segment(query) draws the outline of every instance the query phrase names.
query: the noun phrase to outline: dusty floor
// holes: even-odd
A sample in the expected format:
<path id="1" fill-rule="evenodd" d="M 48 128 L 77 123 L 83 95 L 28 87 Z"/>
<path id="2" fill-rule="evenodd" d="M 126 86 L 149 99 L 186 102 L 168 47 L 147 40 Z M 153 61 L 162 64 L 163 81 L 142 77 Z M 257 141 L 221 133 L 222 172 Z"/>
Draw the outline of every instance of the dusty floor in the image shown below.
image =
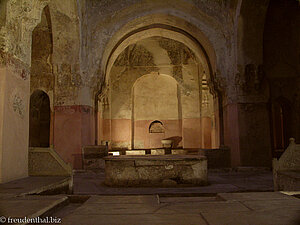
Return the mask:
<path id="1" fill-rule="evenodd" d="M 201 187 L 159 188 L 113 188 L 103 185 L 104 177 L 104 172 L 91 172 L 77 171 L 74 175 L 74 191 L 73 195 L 62 194 L 58 195 L 28 195 L 28 193 L 38 193 L 49 188 L 60 185 L 67 180 L 63 177 L 31 177 L 0 185 L 0 223 L 3 216 L 14 218 L 45 216 L 61 219 L 62 224 L 131 224 L 198 224 L 213 225 L 218 224 L 235 225 L 263 225 L 267 224 L 274 225 L 300 225 L 300 198 L 286 195 L 279 192 L 273 192 L 272 175 L 271 171 L 247 171 L 209 171 L 209 177 L 210 185 Z"/>
<path id="2" fill-rule="evenodd" d="M 229 225 L 251 225 L 296 225 L 300 223 L 300 199 L 282 194 L 277 192 L 256 192 L 252 193 L 229 193 L 219 194 L 214 197 L 160 197 L 157 195 L 116 196 L 93 196 L 69 215 L 65 216 L 62 220 L 64 224 L 82 224 L 86 225 L 91 224 L 162 224 L 178 224 Z"/>

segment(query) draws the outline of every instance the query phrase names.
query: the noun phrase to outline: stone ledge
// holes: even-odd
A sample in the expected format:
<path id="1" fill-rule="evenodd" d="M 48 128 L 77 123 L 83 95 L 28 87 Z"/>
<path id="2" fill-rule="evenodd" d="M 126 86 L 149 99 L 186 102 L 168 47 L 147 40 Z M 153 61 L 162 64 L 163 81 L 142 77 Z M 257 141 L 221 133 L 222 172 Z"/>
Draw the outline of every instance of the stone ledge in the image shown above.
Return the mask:
<path id="1" fill-rule="evenodd" d="M 192 160 L 190 161 L 199 160 L 206 160 L 208 159 L 204 156 L 196 155 L 131 155 L 133 156 L 125 155 L 122 155 L 118 156 L 112 156 L 104 157 L 105 160 L 144 160 L 149 160 L 153 161 L 158 160 L 156 161 L 164 160 L 179 161 L 183 161 L 183 160 L 187 161 Z"/>
<path id="2" fill-rule="evenodd" d="M 43 148 L 35 147 L 29 149 L 29 159 L 28 170 L 29 176 L 72 176 L 72 167 L 69 163 L 65 163 L 61 158 L 55 151 L 53 148 Z"/>

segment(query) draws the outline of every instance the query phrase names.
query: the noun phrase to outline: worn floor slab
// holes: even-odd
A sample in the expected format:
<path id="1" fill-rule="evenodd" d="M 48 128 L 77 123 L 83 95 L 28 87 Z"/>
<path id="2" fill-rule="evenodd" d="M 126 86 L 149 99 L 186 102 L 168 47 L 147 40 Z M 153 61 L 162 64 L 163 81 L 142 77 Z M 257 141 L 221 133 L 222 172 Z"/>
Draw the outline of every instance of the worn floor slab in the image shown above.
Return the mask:
<path id="1" fill-rule="evenodd" d="M 185 203 L 192 202 L 212 202 L 219 201 L 221 200 L 216 197 L 159 197 L 159 202 L 162 203 L 182 203 L 187 202 Z"/>
<path id="2" fill-rule="evenodd" d="M 182 202 L 178 203 L 168 204 L 156 211 L 156 213 L 163 214 L 192 213 L 198 214 L 204 212 L 225 212 L 229 213 L 233 211 L 239 212 L 240 211 L 249 211 L 249 208 L 245 207 L 242 203 L 238 202 L 231 202 L 215 201 L 213 202 L 188 202 L 186 203 Z"/>
<path id="3" fill-rule="evenodd" d="M 146 204 L 144 203 L 150 204 L 154 204 L 158 203 L 158 197 L 151 195 L 147 196 L 136 195 L 132 196 L 101 196 L 93 197 L 87 200 L 87 203 L 92 204 Z"/>
<path id="4" fill-rule="evenodd" d="M 248 192 L 244 193 L 219 193 L 218 196 L 225 200 L 235 200 L 240 201 L 255 200 L 257 201 L 262 200 L 266 201 L 267 200 L 272 200 L 281 199 L 279 200 L 287 199 L 291 200 L 290 199 L 294 200 L 295 198 L 291 196 L 283 194 L 280 192 Z"/>
<path id="5" fill-rule="evenodd" d="M 65 182 L 68 182 L 70 178 L 69 177 L 55 176 L 51 176 L 47 177 L 43 176 L 39 176 L 37 177 L 28 177 L 9 182 L 8 183 L 0 184 L 0 199 L 14 196 L 23 195 L 30 193 L 33 193 L 40 192 L 47 189 L 52 188 Z"/>
<path id="6" fill-rule="evenodd" d="M 208 225 L 203 219 L 201 215 L 193 214 L 183 214 L 185 215 L 179 214 L 175 215 L 147 214 L 133 214 L 131 215 L 92 215 L 94 216 L 86 215 L 76 215 L 64 219 L 62 224 L 67 225 L 96 225 L 94 224 L 101 225 L 159 225 L 189 225 L 193 224 L 202 225 Z"/>
<path id="7" fill-rule="evenodd" d="M 201 213 L 207 222 L 208 225 L 300 225 L 300 210 L 294 209 L 288 209 L 290 210 L 282 209 L 277 209 L 275 210 L 259 211 L 237 212 L 232 211 L 231 213 L 225 212 L 207 212 Z"/>
<path id="8" fill-rule="evenodd" d="M 24 218 L 25 216 L 28 218 L 33 218 L 42 215 L 60 204 L 65 203 L 63 202 L 67 201 L 67 197 L 66 196 L 62 196 L 56 195 L 58 196 L 33 196 L 13 197 L 4 199 L 0 199 L 0 216 L 15 218 Z"/>
<path id="9" fill-rule="evenodd" d="M 143 195 L 129 196 L 93 196 L 81 206 L 71 213 L 62 218 L 63 224 L 139 224 L 181 224 L 230 225 L 296 225 L 300 224 L 300 199 L 275 192 L 257 192 L 255 193 L 226 193 L 220 194 L 215 197 L 158 197 L 154 195 L 147 196 Z"/>
<path id="10" fill-rule="evenodd" d="M 268 224 L 293 225 L 300 224 L 300 199 L 277 192 L 261 192 L 262 191 L 272 191 L 272 174 L 268 171 L 260 172 L 256 174 L 249 172 L 222 172 L 210 173 L 209 179 L 212 185 L 201 187 L 167 188 L 110 188 L 103 185 L 104 173 L 98 173 L 86 172 L 75 175 L 75 194 L 96 194 L 82 204 L 74 204 L 62 212 L 56 212 L 55 216 L 62 218 L 62 224 L 184 224 L 198 224 L 213 225 L 217 224 L 236 225 L 244 224 L 255 225 Z M 37 177 L 0 185 L 0 215 L 7 215 L 13 217 L 20 217 L 37 215 L 66 200 L 66 196 L 29 196 L 19 197 L 24 193 L 51 185 L 56 182 L 61 182 L 62 177 L 47 177 L 41 178 Z M 241 193 L 229 193 L 231 192 L 243 192 Z M 199 197 L 202 193 L 205 197 Z M 256 190 L 260 192 L 252 192 Z"/>

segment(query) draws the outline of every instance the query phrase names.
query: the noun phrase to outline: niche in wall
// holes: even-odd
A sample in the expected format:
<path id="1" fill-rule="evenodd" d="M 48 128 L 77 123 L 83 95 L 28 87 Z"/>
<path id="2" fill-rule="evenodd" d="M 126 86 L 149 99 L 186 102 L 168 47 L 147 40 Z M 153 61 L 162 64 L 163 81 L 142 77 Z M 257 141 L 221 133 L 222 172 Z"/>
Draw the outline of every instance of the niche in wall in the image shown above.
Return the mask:
<path id="1" fill-rule="evenodd" d="M 149 127 L 149 133 L 164 133 L 165 131 L 164 127 L 163 126 L 162 122 L 161 122 L 157 120 L 156 120 L 152 122 Z"/>
<path id="2" fill-rule="evenodd" d="M 30 108 L 29 141 L 29 147 L 49 147 L 50 127 L 50 101 L 48 95 L 44 92 L 40 90 L 37 90 L 31 95 L 30 100 Z"/>

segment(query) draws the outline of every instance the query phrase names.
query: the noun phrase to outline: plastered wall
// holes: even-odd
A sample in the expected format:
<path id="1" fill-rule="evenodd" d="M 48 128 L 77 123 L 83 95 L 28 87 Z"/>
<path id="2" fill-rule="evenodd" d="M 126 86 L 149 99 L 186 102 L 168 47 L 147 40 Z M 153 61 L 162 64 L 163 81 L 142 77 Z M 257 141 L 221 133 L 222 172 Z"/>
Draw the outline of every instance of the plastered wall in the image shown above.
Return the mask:
<path id="1" fill-rule="evenodd" d="M 162 147 L 160 140 L 164 138 L 176 138 L 176 147 L 195 148 L 202 148 L 202 142 L 210 142 L 207 146 L 211 147 L 211 131 L 212 122 L 201 125 L 201 121 L 202 94 L 201 90 L 202 71 L 199 70 L 204 67 L 198 62 L 193 52 L 181 43 L 167 38 L 161 38 L 156 37 L 152 38 L 144 39 L 128 47 L 120 54 L 111 70 L 107 87 L 107 93 L 100 96 L 99 118 L 100 138 L 99 142 L 104 141 L 106 137 L 111 143 L 111 148 L 133 148 L 137 149 L 144 148 Z M 153 134 L 149 133 L 149 125 L 156 120 L 160 121 L 164 124 L 165 131 L 160 134 Z M 203 100 L 212 106 L 204 109 L 211 112 L 202 115 L 209 118 L 213 116 L 213 101 Z M 202 130 L 210 133 L 207 135 L 202 135 Z M 209 91 L 205 96 L 210 95 Z M 109 130 L 110 135 L 106 135 Z M 210 129 L 206 129 L 207 125 Z"/>
<path id="2" fill-rule="evenodd" d="M 2 67 L 0 71 L 1 73 L 1 97 L 0 112 L 1 118 L 6 118 L 0 123 L 1 145 L 0 151 L 1 157 L 1 182 L 6 182 L 27 176 L 28 172 L 28 142 L 29 134 L 28 136 L 29 122 L 29 108 L 28 110 L 29 99 L 25 98 L 27 92 L 29 92 L 29 84 L 28 80 L 25 80 L 20 77 L 18 71 L 11 70 L 11 68 L 4 68 Z"/>

